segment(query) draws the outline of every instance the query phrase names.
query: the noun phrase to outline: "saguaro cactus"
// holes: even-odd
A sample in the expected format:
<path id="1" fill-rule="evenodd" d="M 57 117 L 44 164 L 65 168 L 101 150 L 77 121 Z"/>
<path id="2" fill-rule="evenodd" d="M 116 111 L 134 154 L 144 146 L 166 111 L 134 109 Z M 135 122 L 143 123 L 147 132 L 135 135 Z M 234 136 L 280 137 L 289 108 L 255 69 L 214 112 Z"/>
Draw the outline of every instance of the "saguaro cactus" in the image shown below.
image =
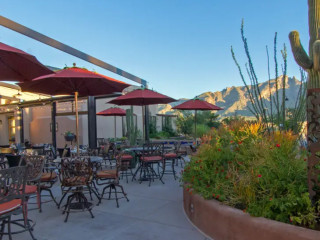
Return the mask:
<path id="1" fill-rule="evenodd" d="M 296 61 L 308 74 L 307 89 L 307 125 L 308 131 L 307 135 L 308 141 L 308 149 L 310 153 L 308 160 L 308 180 L 309 192 L 311 197 L 319 196 L 320 190 L 319 178 L 320 174 L 319 166 L 320 162 L 320 27 L 320 0 L 308 0 L 309 10 L 309 33 L 310 37 L 309 44 L 309 56 L 306 52 L 301 44 L 299 34 L 297 31 L 292 31 L 289 35 L 289 37 L 293 54 Z"/>
<path id="2" fill-rule="evenodd" d="M 135 145 L 136 143 L 138 132 L 138 130 L 136 124 L 134 122 L 133 107 L 130 107 L 132 108 L 126 110 L 126 117 L 127 131 L 127 135 L 130 145 Z"/>

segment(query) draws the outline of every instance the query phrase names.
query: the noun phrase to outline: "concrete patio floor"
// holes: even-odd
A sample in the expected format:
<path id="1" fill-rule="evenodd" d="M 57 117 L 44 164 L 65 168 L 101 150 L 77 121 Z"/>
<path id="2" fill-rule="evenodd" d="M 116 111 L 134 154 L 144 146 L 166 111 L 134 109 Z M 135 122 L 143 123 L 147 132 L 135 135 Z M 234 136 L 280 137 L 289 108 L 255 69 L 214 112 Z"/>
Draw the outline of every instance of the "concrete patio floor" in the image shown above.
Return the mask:
<path id="1" fill-rule="evenodd" d="M 149 188 L 147 181 L 140 184 L 136 181 L 127 184 L 125 180 L 121 180 L 122 185 L 128 194 L 129 202 L 124 199 L 119 200 L 120 207 L 117 209 L 115 200 L 103 200 L 99 206 L 94 206 L 93 211 L 95 218 L 91 218 L 89 212 L 82 212 L 70 213 L 69 218 L 67 223 L 64 222 L 65 217 L 52 201 L 44 204 L 42 214 L 35 210 L 29 212 L 29 218 L 36 221 L 34 232 L 35 237 L 39 240 L 110 240 L 151 240 L 163 240 L 179 239 L 188 240 L 203 240 L 208 239 L 192 226 L 185 215 L 183 209 L 183 202 L 182 191 L 179 180 L 174 180 L 172 175 L 164 175 L 164 185 L 159 180 L 155 180 Z M 31 238 L 28 232 L 13 236 L 17 240 L 27 240 Z M 60 200 L 61 192 L 58 184 L 56 184 L 54 191 L 55 196 Z M 97 204 L 97 199 L 94 198 L 93 202 Z M 178 166 L 177 173 L 182 170 Z M 29 205 L 30 208 L 35 205 Z"/>

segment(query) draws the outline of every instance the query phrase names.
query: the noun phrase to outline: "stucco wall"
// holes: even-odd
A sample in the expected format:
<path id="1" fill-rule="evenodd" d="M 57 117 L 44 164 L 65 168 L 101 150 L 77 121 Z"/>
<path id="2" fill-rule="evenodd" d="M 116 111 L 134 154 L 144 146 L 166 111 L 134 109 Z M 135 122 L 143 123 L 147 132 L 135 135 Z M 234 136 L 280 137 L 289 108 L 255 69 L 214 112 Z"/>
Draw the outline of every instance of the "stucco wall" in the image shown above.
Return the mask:
<path id="1" fill-rule="evenodd" d="M 2 122 L 2 124 L 0 124 L 0 145 L 8 145 L 9 143 L 9 139 L 8 122 L 8 118 L 7 114 L 0 114 L 0 119 Z"/>
<path id="2" fill-rule="evenodd" d="M 51 105 L 44 106 L 41 106 L 24 109 L 24 139 L 28 140 L 33 144 L 48 143 L 52 143 L 52 135 L 50 131 L 51 115 Z M 66 143 L 63 134 L 67 131 L 71 131 L 75 133 L 75 118 L 74 114 L 69 116 L 57 116 L 56 121 L 58 125 L 58 130 L 56 134 L 57 138 L 57 147 L 63 147 Z M 114 138 L 114 117 L 109 117 L 97 116 L 97 138 Z M 79 140 L 80 144 L 88 145 L 88 120 L 87 115 L 79 115 Z M 8 125 L 7 116 L 4 114 L 0 114 L 0 120 L 2 120 L 2 125 L 0 125 L 0 145 L 5 145 L 9 143 L 8 136 Z M 107 99 L 96 99 L 96 111 L 98 112 L 111 107 L 115 107 L 115 105 L 105 103 L 113 98 Z M 138 128 L 142 134 L 142 110 L 141 106 L 134 106 L 134 112 L 136 116 Z M 122 137 L 122 121 L 121 117 L 116 117 L 117 133 L 117 137 Z M 20 122 L 16 118 L 16 142 L 20 140 L 19 126 Z M 149 106 L 150 113 L 154 116 L 157 111 L 157 104 Z M 83 111 L 87 111 L 87 105 L 82 103 L 81 110 Z M 120 108 L 126 109 L 130 108 L 130 106 L 120 106 Z M 126 126 L 126 120 L 124 116 L 124 123 Z"/>

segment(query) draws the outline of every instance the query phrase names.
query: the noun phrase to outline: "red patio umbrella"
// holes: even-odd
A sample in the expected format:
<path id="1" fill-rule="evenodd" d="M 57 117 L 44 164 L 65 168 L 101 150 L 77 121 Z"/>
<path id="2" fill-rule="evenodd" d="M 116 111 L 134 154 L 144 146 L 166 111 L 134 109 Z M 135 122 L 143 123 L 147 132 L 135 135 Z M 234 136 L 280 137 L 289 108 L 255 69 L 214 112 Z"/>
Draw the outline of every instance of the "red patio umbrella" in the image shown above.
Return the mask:
<path id="1" fill-rule="evenodd" d="M 89 71 L 84 69 L 73 67 L 74 68 L 69 68 L 58 71 L 55 73 L 39 77 L 29 82 L 19 83 L 19 85 L 23 91 L 34 92 L 52 95 L 58 95 L 65 94 L 67 95 L 74 94 L 75 99 L 76 119 L 76 132 L 77 154 L 79 154 L 78 133 L 78 95 L 83 96 L 92 96 L 108 94 L 116 92 L 120 92 L 124 89 L 130 85 L 125 83 L 106 76 Z"/>
<path id="2" fill-rule="evenodd" d="M 54 73 L 42 64 L 33 56 L 23 51 L 0 42 L 0 80 L 5 81 L 20 81 L 18 82 L 30 81 L 35 78 L 47 74 Z"/>
<path id="3" fill-rule="evenodd" d="M 195 126 L 194 124 L 195 132 L 195 139 L 196 137 L 196 127 L 197 111 L 200 110 L 223 110 L 223 109 L 219 107 L 202 100 L 199 99 L 199 98 L 196 98 L 189 100 L 172 108 L 172 109 L 185 110 L 195 110 Z"/>
<path id="4" fill-rule="evenodd" d="M 116 116 L 126 116 L 126 111 L 124 109 L 113 107 L 115 108 L 110 108 L 97 113 L 97 115 L 102 116 L 114 116 L 114 137 L 116 140 Z"/>
<path id="5" fill-rule="evenodd" d="M 149 89 L 137 89 L 110 101 L 109 103 L 120 105 L 131 105 L 142 106 L 143 134 L 143 139 L 145 136 L 144 125 L 144 110 L 143 106 L 157 104 L 165 104 L 176 101 L 176 100 L 172 98 Z"/>

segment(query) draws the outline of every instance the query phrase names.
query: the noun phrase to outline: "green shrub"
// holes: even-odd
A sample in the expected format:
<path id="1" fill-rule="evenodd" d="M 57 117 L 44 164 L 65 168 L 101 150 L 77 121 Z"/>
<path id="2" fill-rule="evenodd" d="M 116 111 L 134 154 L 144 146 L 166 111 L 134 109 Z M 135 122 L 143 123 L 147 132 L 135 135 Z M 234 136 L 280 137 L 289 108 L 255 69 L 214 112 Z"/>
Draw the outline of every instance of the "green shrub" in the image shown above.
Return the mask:
<path id="1" fill-rule="evenodd" d="M 185 114 L 177 117 L 176 123 L 178 131 L 179 132 L 186 135 L 190 135 L 192 132 L 192 130 L 194 122 L 194 117 L 191 113 L 187 112 Z"/>
<path id="2" fill-rule="evenodd" d="M 197 124 L 196 129 L 197 136 L 195 137 L 201 138 L 203 135 L 208 134 L 209 130 L 210 132 L 210 127 L 206 126 L 208 125 L 202 124 Z M 193 127 L 193 133 L 192 133 L 194 136 L 194 129 Z"/>
<path id="3" fill-rule="evenodd" d="M 187 191 L 198 193 L 208 200 L 214 198 L 226 204 L 246 211 L 252 215 L 276 220 L 312 228 L 316 223 L 318 213 L 308 197 L 306 161 L 306 151 L 300 148 L 296 136 L 289 132 L 276 132 L 271 135 L 267 135 L 259 123 L 251 124 L 241 120 L 230 122 L 230 125 L 211 130 L 209 134 L 203 137 L 202 142 L 197 154 L 186 166 L 182 175 L 182 179 L 187 185 Z"/>

